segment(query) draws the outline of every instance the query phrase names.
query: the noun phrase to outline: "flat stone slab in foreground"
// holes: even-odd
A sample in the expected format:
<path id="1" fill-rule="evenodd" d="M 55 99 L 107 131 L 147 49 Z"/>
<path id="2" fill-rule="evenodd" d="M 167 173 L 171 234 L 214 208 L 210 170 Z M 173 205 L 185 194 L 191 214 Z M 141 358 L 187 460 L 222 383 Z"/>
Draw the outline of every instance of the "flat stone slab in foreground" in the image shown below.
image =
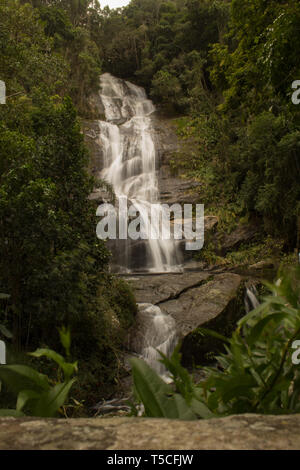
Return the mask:
<path id="1" fill-rule="evenodd" d="M 7 450 L 152 450 L 262 450 L 277 449 L 281 450 L 300 449 L 300 415 L 278 416 L 264 416 L 248 414 L 219 419 L 205 420 L 189 422 L 162 419 L 118 418 L 103 419 L 99 418 L 61 420 L 55 419 L 32 419 L 0 418 L 0 450 Z"/>

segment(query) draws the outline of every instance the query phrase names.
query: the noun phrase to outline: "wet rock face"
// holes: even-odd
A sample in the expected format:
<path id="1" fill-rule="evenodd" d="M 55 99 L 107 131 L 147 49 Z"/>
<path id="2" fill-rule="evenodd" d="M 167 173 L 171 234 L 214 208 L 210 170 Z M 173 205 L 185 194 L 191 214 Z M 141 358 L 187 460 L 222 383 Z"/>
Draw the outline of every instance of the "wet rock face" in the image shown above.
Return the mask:
<path id="1" fill-rule="evenodd" d="M 250 242 L 254 240 L 259 231 L 259 226 L 254 223 L 253 224 L 243 225 L 238 226 L 234 231 L 229 234 L 221 233 L 217 233 L 212 237 L 212 241 L 215 245 L 217 253 L 224 256 L 227 252 L 235 250 L 239 248 L 241 244 Z"/>
<path id="2" fill-rule="evenodd" d="M 198 287 L 191 288 L 182 293 L 178 298 L 161 304 L 161 308 L 167 313 L 171 315 L 175 318 L 180 333 L 184 337 L 193 332 L 198 327 L 207 323 L 225 313 L 227 308 L 231 301 L 235 299 L 242 280 L 240 276 L 230 273 L 215 275 L 212 280 Z M 226 321 L 232 320 L 227 316 Z"/>
<path id="3" fill-rule="evenodd" d="M 164 117 L 157 112 L 153 117 L 153 125 L 156 137 L 156 146 L 158 155 L 160 202 L 171 205 L 177 203 L 181 204 L 188 203 L 197 203 L 198 196 L 191 192 L 191 190 L 199 187 L 199 182 L 189 179 L 185 179 L 172 175 L 170 164 L 170 162 L 174 156 L 179 150 L 179 143 L 175 125 L 172 119 Z"/>
<path id="4" fill-rule="evenodd" d="M 236 321 L 245 314 L 243 299 L 244 293 L 243 280 L 239 275 L 231 273 L 214 274 L 207 272 L 200 272 L 139 277 L 129 280 L 133 286 L 135 293 L 138 302 L 148 302 L 159 306 L 162 312 L 170 316 L 175 320 L 177 333 L 182 342 L 183 363 L 187 365 L 203 363 L 209 353 L 216 352 L 221 346 L 220 341 L 209 337 L 204 337 L 196 330 L 200 327 L 210 328 L 224 335 L 230 335 L 236 325 Z"/>
<path id="5" fill-rule="evenodd" d="M 105 111 L 101 98 L 99 91 L 95 92 L 89 96 L 88 100 L 88 104 L 89 112 L 91 119 L 102 119 L 105 113 Z M 99 88 L 100 86 L 100 79 L 99 81 Z"/>
<path id="6" fill-rule="evenodd" d="M 98 121 L 83 120 L 81 124 L 84 136 L 85 142 L 89 150 L 89 164 L 88 169 L 90 174 L 96 178 L 97 178 L 103 167 L 103 148 L 99 145 L 100 131 Z"/>
<path id="7" fill-rule="evenodd" d="M 188 422 L 162 419 L 120 418 L 103 419 L 99 418 L 62 420 L 64 419 L 0 418 L 0 450 L 109 450 L 113 451 L 124 450 L 298 450 L 300 446 L 300 415 L 277 416 L 248 414 L 216 419 L 193 421 Z"/>
<path id="8" fill-rule="evenodd" d="M 242 287 L 242 278 L 235 274 L 229 273 L 214 275 L 213 279 L 199 286 L 187 290 L 177 299 L 171 300 L 160 305 L 163 311 L 171 315 L 175 319 L 179 335 L 182 340 L 182 344 L 181 348 L 183 365 L 190 366 L 194 364 L 202 364 L 206 362 L 211 354 L 215 353 L 222 348 L 222 343 L 218 340 L 209 336 L 203 336 L 198 330 L 199 327 L 211 329 L 225 336 L 229 336 L 236 327 L 236 321 L 244 315 L 244 306 L 240 298 L 244 296 L 240 290 Z"/>
<path id="9" fill-rule="evenodd" d="M 196 293 L 203 299 L 203 303 L 195 316 L 195 309 L 191 308 L 192 313 L 188 315 L 190 323 L 184 322 L 183 326 L 186 332 L 194 322 L 201 320 L 197 328 L 184 335 L 181 348 L 183 363 L 185 366 L 200 365 L 210 362 L 216 353 L 224 352 L 224 345 L 222 341 L 207 335 L 203 336 L 198 329 L 199 327 L 212 330 L 226 337 L 230 337 L 237 325 L 237 321 L 245 315 L 244 296 L 245 291 L 242 278 L 235 274 L 227 274 L 217 276 L 209 283 Z"/>
<path id="10" fill-rule="evenodd" d="M 171 274 L 157 275 L 151 275 L 135 277 L 128 277 L 127 279 L 133 287 L 136 299 L 138 303 L 151 303 L 155 305 L 159 305 L 162 303 L 179 296 L 184 290 L 189 289 L 193 286 L 199 286 L 211 276 L 208 272 L 196 273 Z"/>

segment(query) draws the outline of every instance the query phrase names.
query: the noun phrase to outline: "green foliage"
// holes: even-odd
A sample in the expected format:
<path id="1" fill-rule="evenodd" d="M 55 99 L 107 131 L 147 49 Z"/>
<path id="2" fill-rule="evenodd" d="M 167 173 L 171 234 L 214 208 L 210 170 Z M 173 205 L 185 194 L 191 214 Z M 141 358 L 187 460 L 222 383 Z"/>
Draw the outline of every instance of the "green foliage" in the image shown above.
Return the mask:
<path id="1" fill-rule="evenodd" d="M 276 239 L 269 237 L 264 238 L 260 238 L 247 244 L 241 244 L 237 250 L 230 251 L 223 256 L 216 254 L 216 247 L 212 242 L 207 242 L 206 246 L 202 249 L 198 256 L 199 260 L 204 261 L 210 265 L 225 265 L 235 267 L 244 265 L 247 266 L 258 263 L 263 260 L 265 261 L 269 261 L 275 265 L 285 259 L 291 259 L 291 264 L 295 263 L 295 254 L 285 255 L 284 252 L 284 240 L 280 239 Z"/>
<path id="2" fill-rule="evenodd" d="M 246 246 L 238 253 L 230 253 L 224 263 L 235 263 L 272 253 L 274 245 L 269 236 L 278 241 L 280 251 L 294 248 L 300 242 L 296 224 L 299 217 L 299 107 L 291 104 L 291 84 L 300 74 L 298 55 L 300 8 L 295 1 L 233 0 L 132 0 L 126 8 L 117 10 L 101 9 L 99 3 L 86 0 L 0 0 L 0 77 L 7 85 L 7 105 L 0 108 L 0 290 L 9 294 L 9 299 L 0 299 L 5 308 L 0 311 L 1 335 L 11 331 L 14 349 L 41 347 L 59 350 L 57 339 L 48 333 L 63 324 L 69 324 L 72 331 L 73 349 L 81 364 L 77 393 L 87 390 L 90 395 L 118 376 L 118 356 L 125 333 L 136 311 L 135 301 L 126 284 L 108 274 L 108 249 L 95 238 L 95 207 L 87 198 L 95 184 L 86 172 L 88 159 L 77 116 L 89 117 L 88 96 L 98 90 L 100 71 L 105 70 L 143 85 L 155 100 L 168 110 L 188 114 L 177 122 L 183 148 L 172 161 L 173 172 L 199 181 L 198 197 L 208 211 L 214 211 L 220 218 L 219 229 L 231 231 L 239 220 L 261 219 L 266 238 L 256 246 Z M 208 245 L 202 254 L 210 261 L 216 258 Z"/>
<path id="3" fill-rule="evenodd" d="M 187 372 L 180 364 L 180 357 L 177 349 L 171 359 L 164 358 L 163 362 L 170 372 L 174 382 L 173 387 L 162 384 L 151 369 L 140 361 L 132 361 L 134 383 L 148 416 L 161 416 L 161 411 L 150 407 L 154 400 L 161 404 L 167 397 L 178 393 L 199 417 L 222 416 L 244 413 L 280 414 L 297 413 L 300 409 L 300 376 L 299 367 L 292 362 L 293 342 L 300 338 L 300 268 L 293 267 L 287 271 L 279 273 L 279 281 L 274 284 L 266 284 L 272 293 L 265 297 L 261 305 L 241 319 L 235 332 L 227 339 L 217 335 L 219 339 L 223 339 L 226 352 L 215 358 L 217 366 L 204 368 L 207 377 L 196 385 Z M 202 333 L 216 336 L 215 332 L 203 329 Z M 194 403 L 200 407 L 197 413 Z"/>
<path id="4" fill-rule="evenodd" d="M 108 46 L 104 45 L 104 65 L 107 69 L 120 75 L 133 79 L 135 75 L 140 83 L 148 88 L 153 98 L 162 106 L 171 111 L 188 113 L 184 125 L 180 124 L 181 150 L 172 163 L 174 173 L 197 179 L 200 184 L 199 199 L 206 207 L 221 208 L 234 204 L 238 209 L 240 217 L 261 219 L 262 227 L 266 234 L 276 238 L 284 238 L 287 249 L 293 249 L 297 243 L 297 219 L 299 215 L 299 132 L 300 115 L 298 107 L 291 104 L 292 83 L 300 74 L 296 45 L 299 41 L 300 10 L 293 0 L 286 2 L 245 1 L 237 0 L 231 2 L 191 0 L 185 2 L 140 0 L 133 2 L 121 12 L 111 12 L 103 22 L 105 32 L 111 39 Z M 126 36 L 127 46 L 123 40 L 121 48 L 126 48 L 126 60 L 122 61 L 121 52 L 114 36 L 117 30 Z"/>
<path id="5" fill-rule="evenodd" d="M 152 90 L 152 96 L 155 98 L 172 105 L 178 101 L 178 95 L 181 91 L 181 88 L 178 79 L 167 71 L 160 70 L 160 71 L 156 73 L 153 79 L 152 84 L 153 89 Z"/>
<path id="6" fill-rule="evenodd" d="M 96 236 L 96 206 L 87 198 L 97 184 L 87 173 L 89 155 L 83 141 L 78 115 L 86 113 L 87 96 L 98 88 L 100 68 L 99 49 L 92 38 L 98 31 L 99 8 L 90 6 L 88 1 L 75 2 L 34 0 L 30 2 L 0 0 L 0 78 L 5 81 L 7 90 L 7 104 L 0 107 L 0 290 L 9 294 L 9 299 L 1 299 L 0 322 L 2 335 L 12 331 L 12 338 L 8 339 L 9 350 L 26 351 L 38 348 L 60 351 L 61 346 L 54 332 L 63 324 L 68 324 L 72 332 L 73 351 L 81 364 L 76 392 L 81 399 L 89 398 L 107 383 L 112 383 L 119 368 L 118 357 L 127 326 L 131 323 L 137 307 L 129 288 L 108 273 L 109 250 Z"/>
<path id="7" fill-rule="evenodd" d="M 66 76 L 68 67 L 62 57 L 54 51 L 52 42 L 45 36 L 43 25 L 37 10 L 31 7 L 28 2 L 23 5 L 17 0 L 1 0 L 0 5 L 0 40 L 1 48 L 0 65 L 1 79 L 6 82 L 8 96 L 18 93 L 27 94 L 33 87 L 37 86 L 53 94 L 63 89 L 66 85 Z"/>
<path id="8" fill-rule="evenodd" d="M 88 98 L 90 94 L 97 91 L 99 86 L 99 76 L 101 72 L 100 45 L 95 44 L 94 36 L 99 27 L 99 8 L 97 4 L 91 5 L 90 0 L 72 1 L 61 0 L 48 2 L 49 1 L 32 2 L 37 8 L 38 13 L 44 25 L 44 30 L 46 35 L 52 42 L 55 52 L 64 57 L 65 62 L 68 64 L 68 81 L 65 90 L 72 98 L 80 114 L 89 117 Z"/>
<path id="9" fill-rule="evenodd" d="M 151 91 L 153 97 L 168 109 L 178 111 L 187 110 L 193 101 L 190 97 L 197 95 L 209 85 L 207 70 L 208 65 L 207 54 L 210 44 L 216 42 L 224 33 L 228 16 L 228 2 L 224 1 L 192 0 L 185 1 L 171 0 L 132 0 L 128 6 L 121 11 L 106 11 L 102 18 L 102 29 L 99 33 L 98 40 L 102 45 L 103 67 L 112 73 L 123 78 L 136 80 Z"/>
<path id="10" fill-rule="evenodd" d="M 214 65 L 211 70 L 211 78 L 216 86 L 223 91 L 223 100 L 218 109 L 231 123 L 230 141 L 226 153 L 227 166 L 225 176 L 230 181 L 240 203 L 248 213 L 255 213 L 262 217 L 266 232 L 272 235 L 284 235 L 288 244 L 292 248 L 296 243 L 296 224 L 299 208 L 299 187 L 297 183 L 299 172 L 298 155 L 299 109 L 291 104 L 292 81 L 300 72 L 294 45 L 299 41 L 299 23 L 300 13 L 299 6 L 292 1 L 286 2 L 254 2 L 243 2 L 236 0 L 232 2 L 230 30 L 225 45 L 216 44 L 212 49 L 211 55 Z"/>
<path id="11" fill-rule="evenodd" d="M 238 329 L 233 335 L 226 349 L 227 353 L 218 357 L 219 368 L 213 368 L 207 369 L 209 376 L 202 386 L 203 393 L 207 404 L 214 413 L 225 414 L 252 412 L 280 414 L 286 413 L 299 412 L 299 370 L 292 362 L 291 354 L 293 341 L 300 336 L 299 283 L 300 272 L 299 268 L 284 275 L 280 274 L 281 285 L 268 285 L 274 295 L 266 297 L 260 307 L 246 315 L 239 323 Z M 213 386 L 216 390 L 211 392 Z"/>
<path id="12" fill-rule="evenodd" d="M 4 324 L 0 324 L 0 338 L 2 337 L 6 339 L 11 339 L 13 335 L 12 334 L 7 328 Z M 9 295 L 4 293 L 0 293 L 0 300 L 7 300 L 11 297 Z"/>
<path id="13" fill-rule="evenodd" d="M 246 135 L 240 134 L 240 142 L 232 147 L 233 159 L 239 152 L 240 160 L 236 166 L 241 178 L 238 186 L 240 190 L 240 197 L 242 202 L 246 207 L 248 211 L 257 211 L 264 219 L 266 229 L 271 232 L 273 227 L 273 233 L 291 233 L 295 225 L 298 210 L 297 206 L 300 196 L 299 188 L 297 183 L 298 177 L 298 166 L 297 155 L 299 144 L 299 133 L 296 129 L 291 116 L 281 114 L 276 117 L 273 113 L 266 112 L 255 117 L 248 127 Z"/>
<path id="14" fill-rule="evenodd" d="M 136 396 L 143 402 L 145 409 L 145 415 L 148 417 L 162 417 L 172 419 L 195 420 L 196 416 L 191 407 L 190 408 L 182 395 L 174 392 L 171 386 L 166 384 L 145 362 L 134 357 L 131 361 L 134 384 Z"/>
<path id="15" fill-rule="evenodd" d="M 26 365 L 2 365 L 0 369 L 0 378 L 4 385 L 17 396 L 16 410 L 4 409 L 0 410 L 0 416 L 22 416 L 28 414 L 31 416 L 46 417 L 52 417 L 56 416 L 58 412 L 67 400 L 70 390 L 76 379 L 71 377 L 78 371 L 77 362 L 73 363 L 66 362 L 65 358 L 61 355 L 50 349 L 38 349 L 30 355 L 37 358 L 45 357 L 55 362 L 59 367 L 59 376 L 63 376 L 52 384 L 50 379 L 45 375 Z M 60 331 L 60 335 L 63 336 L 65 344 L 68 337 L 67 346 L 70 347 L 70 331 L 65 329 Z M 67 348 L 66 352 L 68 356 Z"/>

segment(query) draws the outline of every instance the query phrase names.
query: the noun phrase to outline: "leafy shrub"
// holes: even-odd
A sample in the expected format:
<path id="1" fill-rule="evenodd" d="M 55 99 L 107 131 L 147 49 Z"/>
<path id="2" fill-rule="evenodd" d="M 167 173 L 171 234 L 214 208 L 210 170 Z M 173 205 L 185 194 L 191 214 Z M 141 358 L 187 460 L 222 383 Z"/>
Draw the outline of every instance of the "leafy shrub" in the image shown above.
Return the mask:
<path id="1" fill-rule="evenodd" d="M 195 387 L 189 374 L 180 364 L 180 359 L 179 348 L 177 346 L 170 360 L 162 354 L 162 361 L 171 373 L 175 385 L 175 389 L 170 385 L 165 383 L 163 379 L 142 360 L 137 358 L 132 358 L 131 361 L 133 375 L 135 395 L 143 404 L 145 409 L 145 415 L 149 417 L 163 417 L 171 419 L 175 419 L 194 420 L 198 418 L 208 418 L 213 416 L 211 412 L 200 398 L 196 387 Z"/>
<path id="2" fill-rule="evenodd" d="M 300 412 L 300 369 L 292 363 L 293 342 L 300 338 L 300 266 L 279 274 L 279 280 L 274 284 L 266 284 L 273 295 L 266 296 L 260 306 L 249 313 L 239 321 L 237 329 L 229 339 L 218 334 L 225 344 L 225 352 L 216 358 L 216 366 L 203 368 L 206 378 L 196 385 L 186 370 L 181 365 L 178 347 L 170 359 L 162 355 L 162 361 L 168 369 L 173 380 L 173 385 L 166 385 L 159 376 L 139 359 L 132 359 L 134 385 L 137 397 L 143 402 L 146 416 L 188 419 L 215 417 L 243 413 L 284 414 Z M 202 334 L 212 334 L 216 337 L 216 333 L 205 330 Z"/>
<path id="3" fill-rule="evenodd" d="M 29 355 L 38 358 L 45 357 L 54 361 L 59 367 L 58 379 L 54 384 L 46 375 L 40 373 L 33 368 L 26 365 L 1 365 L 0 370 L 0 378 L 3 382 L 17 397 L 16 410 L 0 409 L 0 416 L 23 416 L 27 414 L 31 416 L 46 417 L 51 417 L 55 416 L 66 401 L 71 388 L 76 379 L 71 376 L 78 371 L 77 366 L 77 362 L 71 363 L 66 361 L 64 357 L 52 350 L 48 349 L 38 349 Z M 67 358 L 70 354 L 70 347 L 71 343 L 69 331 L 62 328 L 60 332 L 61 341 L 66 352 Z"/>

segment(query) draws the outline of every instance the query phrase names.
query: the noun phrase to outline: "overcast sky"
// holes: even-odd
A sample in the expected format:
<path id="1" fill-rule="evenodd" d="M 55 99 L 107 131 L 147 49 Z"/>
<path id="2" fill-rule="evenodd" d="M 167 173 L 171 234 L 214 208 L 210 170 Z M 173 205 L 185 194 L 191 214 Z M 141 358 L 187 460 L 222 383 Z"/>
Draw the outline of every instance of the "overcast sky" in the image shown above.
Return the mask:
<path id="1" fill-rule="evenodd" d="M 129 4 L 130 2 L 130 0 L 100 0 L 101 9 L 107 5 L 111 8 L 114 8 L 123 7 Z"/>

